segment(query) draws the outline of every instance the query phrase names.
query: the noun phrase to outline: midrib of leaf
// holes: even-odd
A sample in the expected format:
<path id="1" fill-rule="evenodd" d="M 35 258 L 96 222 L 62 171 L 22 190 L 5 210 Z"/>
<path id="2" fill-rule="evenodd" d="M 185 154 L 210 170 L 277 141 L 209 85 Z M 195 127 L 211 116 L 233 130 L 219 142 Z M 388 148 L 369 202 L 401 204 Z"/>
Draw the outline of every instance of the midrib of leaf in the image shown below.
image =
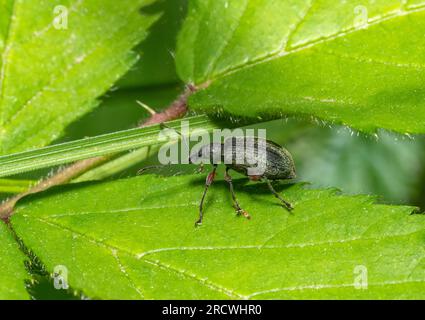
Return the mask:
<path id="1" fill-rule="evenodd" d="M 310 14 L 316 0 L 313 0 L 311 5 L 302 20 L 301 20 L 293 27 L 295 28 L 289 35 L 287 39 L 282 42 L 288 44 L 283 50 L 267 53 L 260 57 L 249 60 L 243 63 L 231 66 L 227 69 L 220 72 L 213 76 L 208 78 L 206 82 L 210 81 L 212 82 L 219 79 L 224 78 L 237 72 L 260 64 L 269 62 L 279 58 L 301 52 L 323 43 L 332 41 L 345 36 L 359 31 L 363 31 L 368 28 L 386 21 L 397 18 L 420 12 L 425 10 L 425 6 L 424 4 L 416 6 L 410 9 L 393 11 L 374 20 L 368 21 L 367 26 L 355 27 L 345 30 L 340 31 L 332 35 L 326 37 L 322 37 L 310 42 L 305 43 L 299 46 L 295 46 L 291 47 L 289 39 L 295 35 L 296 31 L 305 20 L 306 16 L 310 13 Z"/>

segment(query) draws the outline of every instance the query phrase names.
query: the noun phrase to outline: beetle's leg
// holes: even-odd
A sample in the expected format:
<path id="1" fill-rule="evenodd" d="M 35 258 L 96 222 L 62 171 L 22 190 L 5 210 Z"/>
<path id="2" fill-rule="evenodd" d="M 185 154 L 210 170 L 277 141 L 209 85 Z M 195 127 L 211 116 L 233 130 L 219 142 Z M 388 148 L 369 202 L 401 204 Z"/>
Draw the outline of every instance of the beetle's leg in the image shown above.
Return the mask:
<path id="1" fill-rule="evenodd" d="M 208 174 L 207 178 L 206 179 L 204 192 L 200 203 L 199 210 L 199 219 L 196 221 L 195 226 L 201 225 L 202 224 L 203 216 L 203 206 L 204 200 L 208 190 L 209 186 L 213 183 L 216 173 L 217 165 L 214 165 L 212 172 Z"/>
<path id="2" fill-rule="evenodd" d="M 278 198 L 285 206 L 288 210 L 292 210 L 293 208 L 293 207 L 290 203 L 286 201 L 276 192 L 271 183 L 270 180 L 266 179 L 264 179 L 267 183 L 270 190 L 276 198 Z"/>
<path id="3" fill-rule="evenodd" d="M 225 177 L 224 175 L 225 181 L 227 181 L 228 182 L 234 205 L 234 207 L 238 215 L 242 215 L 246 218 L 248 219 L 252 218 L 250 216 L 246 211 L 241 208 L 237 200 L 234 190 L 233 186 L 232 179 L 228 172 L 230 169 L 231 168 L 227 167 L 225 173 Z"/>

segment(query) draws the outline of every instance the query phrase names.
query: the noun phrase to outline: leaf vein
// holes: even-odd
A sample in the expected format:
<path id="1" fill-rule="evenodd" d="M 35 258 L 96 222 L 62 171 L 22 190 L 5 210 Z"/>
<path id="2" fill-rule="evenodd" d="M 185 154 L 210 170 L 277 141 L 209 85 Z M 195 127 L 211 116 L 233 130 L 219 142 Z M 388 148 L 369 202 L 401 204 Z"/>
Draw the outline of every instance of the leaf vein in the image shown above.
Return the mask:
<path id="1" fill-rule="evenodd" d="M 248 300 L 255 296 L 263 294 L 280 292 L 283 291 L 293 291 L 312 290 L 316 290 L 346 288 L 351 288 L 349 287 L 355 288 L 353 283 L 345 283 L 341 284 L 321 284 L 311 285 L 299 286 L 280 288 L 276 288 L 268 290 L 261 291 L 255 292 L 249 295 Z M 374 283 L 368 283 L 368 287 L 379 286 L 383 286 L 403 284 L 418 283 L 425 283 L 425 280 L 400 280 L 398 281 L 386 281 Z"/>
<path id="2" fill-rule="evenodd" d="M 324 53 L 345 59 L 353 60 L 357 62 L 363 63 L 374 64 L 379 64 L 387 66 L 395 67 L 400 68 L 410 68 L 414 69 L 418 71 L 422 71 L 425 69 L 425 65 L 419 64 L 410 63 L 396 62 L 381 60 L 366 57 L 364 58 L 350 54 L 338 53 L 334 51 L 323 51 Z"/>
<path id="3" fill-rule="evenodd" d="M 253 67 L 257 65 L 269 62 L 285 56 L 297 53 L 311 48 L 317 45 L 335 40 L 343 36 L 360 31 L 365 30 L 364 26 L 360 27 L 354 27 L 350 29 L 316 39 L 310 42 L 307 42 L 288 51 L 283 50 L 274 52 L 256 59 L 249 60 L 237 65 L 229 67 L 222 72 L 209 79 L 211 82 L 231 75 L 241 70 Z M 409 10 L 399 10 L 395 12 L 391 12 L 369 23 L 368 27 L 378 24 L 382 22 L 409 15 L 415 13 L 421 12 L 425 10 L 425 5 L 422 5 Z"/>
<path id="4" fill-rule="evenodd" d="M 125 276 L 128 281 L 130 285 L 139 295 L 143 300 L 145 298 L 142 292 L 134 282 L 126 270 L 119 257 L 116 249 L 111 249 L 111 253 L 117 263 L 119 269 L 121 273 Z"/>
<path id="5" fill-rule="evenodd" d="M 230 289 L 218 284 L 212 282 L 207 279 L 200 278 L 196 275 L 183 270 L 178 269 L 169 265 L 163 263 L 158 260 L 153 261 L 145 259 L 143 261 L 149 264 L 165 270 L 171 271 L 185 278 L 188 278 L 194 280 L 207 288 L 212 289 L 221 293 L 234 299 L 237 298 L 242 299 L 246 297 Z"/>
<path id="6" fill-rule="evenodd" d="M 291 41 L 292 38 L 296 33 L 305 21 L 309 14 L 313 13 L 313 8 L 316 2 L 316 0 L 311 0 L 309 4 L 306 8 L 303 13 L 300 17 L 299 21 L 298 21 L 290 28 L 290 32 L 286 38 L 283 42 L 281 46 L 281 50 L 279 51 L 286 51 L 288 46 Z"/>
<path id="7" fill-rule="evenodd" d="M 228 47 L 232 39 L 240 25 L 241 22 L 243 18 L 246 13 L 249 6 L 250 0 L 246 0 L 245 5 L 240 16 L 231 33 L 224 43 L 221 47 L 221 48 L 213 58 L 208 67 L 205 74 L 209 74 L 212 69 L 213 71 L 216 64 L 217 64 L 224 53 L 226 48 Z"/>

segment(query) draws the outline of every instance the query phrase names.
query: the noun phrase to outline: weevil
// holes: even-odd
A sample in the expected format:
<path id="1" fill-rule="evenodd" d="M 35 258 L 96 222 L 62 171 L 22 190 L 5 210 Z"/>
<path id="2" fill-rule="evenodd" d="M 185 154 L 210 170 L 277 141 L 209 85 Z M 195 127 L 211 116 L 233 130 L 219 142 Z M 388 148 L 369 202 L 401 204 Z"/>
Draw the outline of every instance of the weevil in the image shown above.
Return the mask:
<path id="1" fill-rule="evenodd" d="M 271 181 L 278 180 L 288 180 L 296 178 L 296 174 L 295 165 L 292 157 L 288 150 L 272 141 L 261 138 L 247 137 L 231 137 L 224 141 L 224 143 L 212 143 L 204 145 L 198 150 L 190 154 L 189 159 L 189 163 L 198 163 L 207 160 L 213 165 L 213 169 L 207 176 L 203 193 L 199 207 L 199 217 L 194 226 L 202 224 L 204 212 L 203 207 L 204 201 L 208 190 L 215 178 L 218 163 L 226 163 L 225 180 L 228 183 L 233 202 L 233 205 L 238 215 L 243 215 L 250 220 L 250 216 L 246 211 L 241 208 L 235 194 L 232 179 L 228 170 L 233 170 L 243 174 L 253 181 L 265 181 L 270 191 L 281 203 L 287 210 L 292 210 L 293 206 L 279 195 L 279 194 L 273 187 Z M 136 102 L 153 115 L 157 113 L 142 102 L 138 101 Z M 262 167 L 263 169 L 260 174 L 250 172 L 251 168 Z M 176 131 L 183 138 L 180 132 L 167 126 L 165 123 L 160 123 L 160 126 Z M 242 157 L 238 157 L 239 146 L 243 146 Z M 139 169 L 139 174 L 150 168 L 158 166 L 152 166 Z M 225 157 L 230 154 L 231 161 L 227 163 Z"/>
<path id="2" fill-rule="evenodd" d="M 296 178 L 295 166 L 292 156 L 286 149 L 272 141 L 260 138 L 246 137 L 232 137 L 225 140 L 224 143 L 211 143 L 203 146 L 199 149 L 190 154 L 189 163 L 208 162 L 213 165 L 213 169 L 207 176 L 203 193 L 199 207 L 199 218 L 195 224 L 197 226 L 202 224 L 204 213 L 204 201 L 208 190 L 215 178 L 218 164 L 223 163 L 226 165 L 225 173 L 224 177 L 229 186 L 234 208 L 238 214 L 250 219 L 250 215 L 246 211 L 242 209 L 236 197 L 232 180 L 229 171 L 233 170 L 246 176 L 253 181 L 264 181 L 273 195 L 277 198 L 286 209 L 290 210 L 294 209 L 289 202 L 282 198 L 272 185 L 271 181 L 278 180 L 287 180 Z M 261 173 L 253 173 L 257 167 L 263 167 Z M 244 154 L 238 154 L 238 150 L 242 150 Z M 256 162 L 251 160 L 255 158 Z M 230 159 L 230 161 L 224 160 Z"/>

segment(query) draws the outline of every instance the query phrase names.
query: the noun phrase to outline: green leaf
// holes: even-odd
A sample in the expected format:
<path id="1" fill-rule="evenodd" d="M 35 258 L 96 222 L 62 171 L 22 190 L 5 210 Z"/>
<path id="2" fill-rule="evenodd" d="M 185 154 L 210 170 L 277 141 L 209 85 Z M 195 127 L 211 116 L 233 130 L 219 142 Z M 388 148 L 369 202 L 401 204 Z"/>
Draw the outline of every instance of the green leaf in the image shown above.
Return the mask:
<path id="1" fill-rule="evenodd" d="M 417 214 L 411 215 L 412 207 L 374 204 L 374 198 L 366 196 L 342 196 L 331 190 L 309 190 L 298 184 L 276 186 L 279 192 L 296 207 L 291 214 L 282 208 L 264 184 L 244 185 L 245 180 L 235 180 L 235 188 L 241 204 L 252 216 L 251 221 L 235 215 L 225 181 L 217 181 L 211 188 L 207 197 L 204 224 L 198 228 L 194 227 L 205 176 L 180 176 L 168 178 L 147 175 L 126 180 L 59 188 L 37 196 L 31 196 L 19 204 L 11 221 L 17 233 L 51 271 L 57 265 L 67 266 L 69 284 L 89 296 L 98 298 L 143 299 L 201 299 L 234 298 L 238 299 L 337 298 L 398 298 L 424 298 L 425 266 L 425 216 Z M 358 282 L 359 270 L 367 271 L 366 282 Z M 367 289 L 355 289 L 355 283 L 367 284 Z"/>
<path id="2" fill-rule="evenodd" d="M 423 36 L 425 29 L 425 1 L 380 0 L 372 2 L 367 0 L 351 1 L 312 0 L 272 1 L 268 0 L 244 1 L 195 1 L 190 2 L 188 15 L 179 38 L 177 54 L 178 73 L 184 81 L 199 84 L 212 82 L 208 88 L 194 95 L 190 101 L 191 108 L 219 113 L 223 111 L 242 117 L 278 118 L 289 115 L 321 118 L 330 122 L 340 123 L 368 132 L 383 128 L 404 133 L 425 133 L 424 85 L 425 45 Z"/>
<path id="3" fill-rule="evenodd" d="M 11 234 L 6 225 L 2 222 L 0 222 L 0 263 L 1 267 L 0 278 L 0 300 L 9 299 L 28 299 L 29 296 L 25 288 L 25 279 L 29 278 L 24 266 L 24 262 L 25 256 L 19 249 L 18 245 Z"/>
<path id="4" fill-rule="evenodd" d="M 97 106 L 98 102 L 96 98 L 109 89 L 138 59 L 138 55 L 130 50 L 146 37 L 147 29 L 157 17 L 140 14 L 141 7 L 151 3 L 151 0 L 109 0 L 103 1 L 59 0 L 49 1 L 27 0 L 0 0 L 0 7 L 0 150 L 2 154 L 20 151 L 46 145 L 59 136 L 68 124 Z M 68 13 L 68 25 L 64 25 L 55 9 L 59 5 L 64 6 Z M 58 28 L 58 22 L 62 22 L 63 28 Z"/>

